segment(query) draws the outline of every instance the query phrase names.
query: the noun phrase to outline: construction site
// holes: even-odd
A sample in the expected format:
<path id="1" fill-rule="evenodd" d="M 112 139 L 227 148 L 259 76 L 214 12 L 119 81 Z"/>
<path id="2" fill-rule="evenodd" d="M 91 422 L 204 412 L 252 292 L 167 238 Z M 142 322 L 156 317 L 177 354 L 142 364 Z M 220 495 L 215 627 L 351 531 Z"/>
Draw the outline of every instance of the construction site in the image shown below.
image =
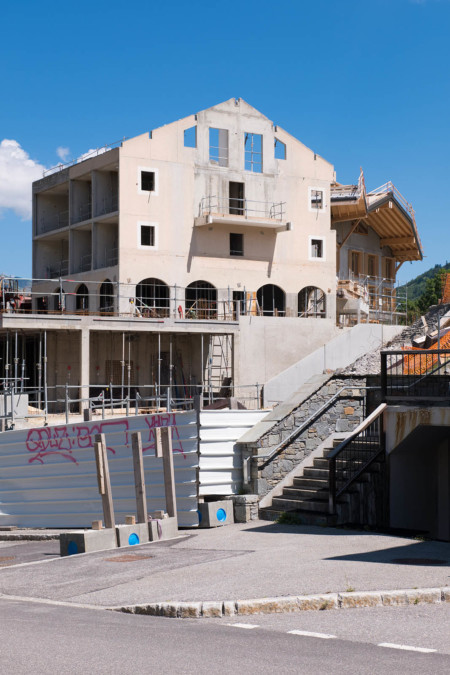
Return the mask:
<path id="1" fill-rule="evenodd" d="M 4 275 L 0 281 L 0 416 L 2 423 L 0 462 L 6 472 L 0 480 L 0 522 L 7 524 L 88 526 L 97 511 L 92 487 L 79 478 L 77 452 L 91 447 L 93 434 L 110 432 L 109 451 L 128 453 L 128 420 L 146 430 L 149 455 L 155 450 L 152 428 L 171 425 L 177 456 L 175 466 L 180 524 L 196 527 L 198 503 L 243 493 L 245 517 L 254 512 L 271 519 L 289 510 L 306 522 L 351 523 L 380 527 L 417 528 L 450 539 L 450 524 L 442 506 L 450 499 L 447 482 L 439 487 L 439 517 L 427 507 L 425 520 L 411 518 L 393 496 L 392 475 L 405 468 L 393 460 L 390 480 L 386 472 L 387 457 L 407 438 L 399 435 L 396 405 L 434 407 L 427 419 L 439 449 L 432 467 L 443 467 L 448 449 L 448 413 L 436 424 L 433 415 L 448 404 L 450 344 L 450 282 L 447 276 L 441 304 L 415 325 L 407 328 L 408 297 L 397 292 L 396 274 L 403 263 L 424 257 L 413 208 L 391 182 L 368 192 L 362 170 L 354 185 L 338 184 L 333 166 L 241 99 L 231 99 L 212 108 L 96 152 L 79 162 L 58 166 L 33 184 L 33 275 L 27 280 Z M 27 437 L 20 467 L 12 457 Z M 111 478 L 123 486 L 119 460 Z M 20 482 L 23 469 L 30 491 L 26 496 Z M 125 514 L 130 501 L 124 496 L 119 512 Z M 64 486 L 73 493 L 70 499 L 61 494 Z"/>

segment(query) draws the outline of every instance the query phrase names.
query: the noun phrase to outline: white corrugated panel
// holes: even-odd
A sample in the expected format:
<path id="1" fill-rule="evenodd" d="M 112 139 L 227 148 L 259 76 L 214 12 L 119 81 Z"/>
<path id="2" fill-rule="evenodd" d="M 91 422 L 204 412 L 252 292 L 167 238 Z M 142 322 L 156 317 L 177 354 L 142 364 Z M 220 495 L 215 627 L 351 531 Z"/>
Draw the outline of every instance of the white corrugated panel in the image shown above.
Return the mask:
<path id="1" fill-rule="evenodd" d="M 131 431 L 141 431 L 148 507 L 150 511 L 165 508 L 162 460 L 155 457 L 154 428 L 166 426 L 172 427 L 172 433 L 178 517 L 180 526 L 194 526 L 198 524 L 197 497 L 198 438 L 195 412 L 136 416 L 4 432 L 0 434 L 0 525 L 17 525 L 21 527 L 90 527 L 93 520 L 102 518 L 102 508 L 97 483 L 95 458 L 93 446 L 95 434 L 104 433 L 107 447 L 116 522 L 124 522 L 125 515 L 136 513 L 133 465 L 131 447 Z"/>
<path id="2" fill-rule="evenodd" d="M 242 464 L 241 453 L 235 443 L 245 433 L 267 415 L 267 411 L 241 410 L 221 410 L 219 411 L 201 411 L 200 416 L 200 447 L 199 495 L 215 495 L 236 494 L 242 485 Z"/>

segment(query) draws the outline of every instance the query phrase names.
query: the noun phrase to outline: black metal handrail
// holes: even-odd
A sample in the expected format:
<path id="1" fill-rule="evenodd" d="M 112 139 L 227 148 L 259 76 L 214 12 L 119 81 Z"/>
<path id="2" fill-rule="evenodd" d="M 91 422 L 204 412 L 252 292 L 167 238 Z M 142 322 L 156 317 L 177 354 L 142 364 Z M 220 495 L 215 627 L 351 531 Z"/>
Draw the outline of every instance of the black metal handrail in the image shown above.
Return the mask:
<path id="1" fill-rule="evenodd" d="M 356 430 L 328 455 L 329 471 L 329 514 L 335 514 L 337 500 L 368 468 L 385 450 L 385 437 L 382 422 L 382 415 L 387 406 L 386 403 L 382 403 L 375 411 L 368 416 Z"/>
<path id="2" fill-rule="evenodd" d="M 381 352 L 381 380 L 382 400 L 401 400 L 405 402 L 412 399 L 445 401 L 450 402 L 450 349 L 433 349 L 415 350 L 398 350 Z"/>

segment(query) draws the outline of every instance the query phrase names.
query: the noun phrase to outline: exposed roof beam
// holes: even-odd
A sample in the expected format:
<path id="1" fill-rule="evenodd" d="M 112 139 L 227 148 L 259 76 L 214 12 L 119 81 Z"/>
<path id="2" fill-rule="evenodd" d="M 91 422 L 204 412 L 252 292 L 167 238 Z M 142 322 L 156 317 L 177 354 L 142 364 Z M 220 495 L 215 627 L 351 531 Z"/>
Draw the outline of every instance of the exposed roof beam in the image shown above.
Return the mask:
<path id="1" fill-rule="evenodd" d="M 380 239 L 380 247 L 386 246 L 390 246 L 401 245 L 405 244 L 410 245 L 414 244 L 415 240 L 413 236 L 408 236 L 404 237 L 395 237 Z"/>
<path id="2" fill-rule="evenodd" d="M 347 234 L 344 238 L 342 242 L 337 246 L 340 248 L 344 245 L 349 238 L 354 232 L 360 223 L 362 219 L 360 218 L 355 221 Z"/>
<path id="3" fill-rule="evenodd" d="M 400 258 L 404 258 L 406 260 L 411 259 L 409 258 L 416 259 L 416 256 L 420 255 L 420 250 L 418 249 L 412 249 L 410 250 L 393 252 L 394 257 L 400 259 Z"/>

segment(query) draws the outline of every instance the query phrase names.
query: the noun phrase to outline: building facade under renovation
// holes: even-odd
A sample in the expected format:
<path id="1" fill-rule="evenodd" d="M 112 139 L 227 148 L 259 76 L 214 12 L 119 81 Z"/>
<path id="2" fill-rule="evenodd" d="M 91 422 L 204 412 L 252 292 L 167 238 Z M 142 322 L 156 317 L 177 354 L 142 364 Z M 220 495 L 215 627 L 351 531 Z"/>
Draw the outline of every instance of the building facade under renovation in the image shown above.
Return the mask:
<path id="1" fill-rule="evenodd" d="M 362 173 L 356 185 L 337 184 L 334 167 L 240 98 L 231 100 L 160 128 L 96 152 L 82 161 L 57 168 L 33 184 L 33 278 L 29 280 L 3 279 L 1 299 L 1 376 L 7 387 L 30 392 L 32 404 L 39 410 L 57 409 L 63 399 L 83 408 L 98 397 L 127 401 L 141 399 L 150 407 L 180 403 L 202 392 L 205 403 L 234 394 L 245 406 L 255 405 L 266 382 L 357 322 L 396 323 L 400 315 L 395 289 L 395 273 L 404 261 L 421 259 L 422 253 L 412 208 L 391 184 L 367 193 Z"/>

